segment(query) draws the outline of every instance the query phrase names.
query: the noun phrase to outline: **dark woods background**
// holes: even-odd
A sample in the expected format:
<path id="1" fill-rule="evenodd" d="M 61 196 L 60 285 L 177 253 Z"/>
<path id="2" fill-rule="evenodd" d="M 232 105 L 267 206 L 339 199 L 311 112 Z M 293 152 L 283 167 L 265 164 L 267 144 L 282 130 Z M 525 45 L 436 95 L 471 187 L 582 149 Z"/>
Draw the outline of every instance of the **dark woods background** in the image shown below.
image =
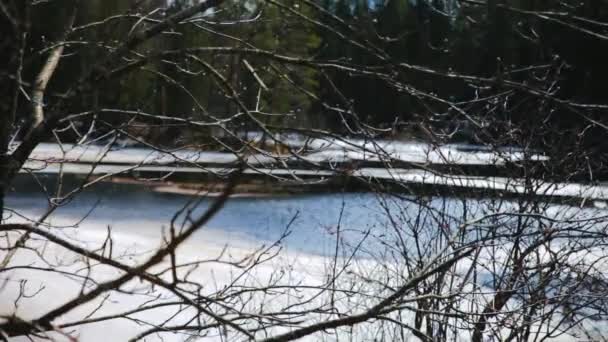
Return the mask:
<path id="1" fill-rule="evenodd" d="M 606 112 L 607 99 L 605 83 L 608 73 L 608 1 L 508 0 L 412 0 L 367 1 L 355 0 L 301 0 L 261 1 L 227 1 L 218 10 L 198 16 L 188 25 L 180 25 L 139 47 L 137 52 L 176 50 L 186 47 L 216 48 L 203 54 L 239 95 L 241 101 L 272 130 L 318 129 L 353 137 L 366 136 L 446 142 L 465 142 L 493 147 L 518 146 L 531 151 L 539 149 L 557 161 L 541 171 L 561 179 L 605 180 Z M 211 121 L 240 111 L 217 80 L 176 53 L 153 58 L 146 66 L 121 78 L 113 79 L 54 110 L 76 113 L 93 110 L 117 109 Z M 87 70 L 128 36 L 191 3 L 187 1 L 159 1 L 89 0 L 79 2 L 75 27 L 68 40 L 69 48 L 50 82 L 45 101 L 56 101 Z M 23 83 L 33 82 L 47 51 L 61 35 L 73 6 L 57 1 L 32 7 L 32 33 L 27 37 L 26 56 Z M 139 120 L 160 127 L 137 132 L 137 122 L 128 121 L 132 133 L 163 145 L 194 144 L 213 149 L 213 140 L 224 133 L 217 126 L 186 128 L 175 123 L 161 129 L 162 122 L 142 116 Z M 238 53 L 238 49 L 255 49 L 302 60 L 324 61 L 341 67 L 311 68 L 276 63 L 262 55 Z M 96 134 L 127 123 L 122 115 L 103 116 Z M 84 121 L 80 127 L 65 127 L 60 136 L 65 141 L 76 140 L 89 125 Z M 22 95 L 17 115 L 23 127 L 27 126 L 30 102 Z M 255 129 L 247 120 L 229 122 L 244 132 Z M 147 20 L 129 19 L 129 13 L 148 13 Z M 232 48 L 230 53 L 217 52 L 222 48 Z M 2 31 L 11 30 L 6 22 Z M 104 25 L 89 25 L 102 20 Z"/>

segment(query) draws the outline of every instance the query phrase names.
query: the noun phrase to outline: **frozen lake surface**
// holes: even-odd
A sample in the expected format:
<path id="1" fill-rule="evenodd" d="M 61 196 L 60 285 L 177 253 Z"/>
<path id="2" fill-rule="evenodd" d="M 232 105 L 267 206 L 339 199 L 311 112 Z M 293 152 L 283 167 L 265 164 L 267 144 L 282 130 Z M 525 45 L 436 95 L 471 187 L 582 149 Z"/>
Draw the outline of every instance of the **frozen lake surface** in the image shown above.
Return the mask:
<path id="1" fill-rule="evenodd" d="M 243 241 L 250 243 L 272 243 L 288 232 L 290 232 L 281 244 L 292 251 L 325 255 L 334 252 L 336 232 L 340 230 L 341 243 L 355 244 L 368 233 L 385 234 L 393 219 L 405 220 L 416 215 L 420 209 L 420 202 L 409 196 L 396 196 L 347 192 L 284 196 L 236 196 L 228 201 L 222 210 L 197 234 L 201 236 L 214 236 L 213 243 L 222 244 Z M 162 230 L 168 227 L 176 212 L 188 205 L 195 205 L 191 215 L 198 218 L 215 198 L 156 192 L 137 185 L 102 183 L 77 195 L 75 199 L 58 208 L 49 218 L 49 222 L 60 221 L 66 226 L 76 225 L 84 229 L 88 227 L 100 227 L 105 230 L 109 225 L 116 231 L 152 237 L 160 237 Z M 461 216 L 465 207 L 468 219 L 493 212 L 495 200 L 445 198 L 436 197 L 427 199 L 424 205 L 440 213 L 447 213 L 455 226 L 461 223 Z M 48 196 L 35 186 L 9 194 L 6 200 L 7 207 L 18 215 L 35 221 L 48 209 Z M 603 215 L 604 210 L 595 208 L 582 209 L 574 207 L 577 216 Z M 496 200 L 504 208 L 511 204 L 508 200 Z M 560 213 L 567 218 L 570 211 L 566 210 Z M 438 229 L 433 223 L 429 223 L 429 229 Z"/>
<path id="2" fill-rule="evenodd" d="M 378 210 L 378 205 L 373 194 L 341 194 L 279 197 L 238 197 L 230 199 L 223 209 L 197 234 L 202 235 L 214 232 L 218 243 L 226 243 L 241 240 L 261 242 L 272 242 L 280 237 L 294 219 L 289 229 L 291 233 L 285 242 L 289 247 L 302 251 L 323 254 L 333 248 L 329 239 L 339 221 L 342 210 L 341 224 L 353 231 L 364 231 L 366 227 L 376 224 L 381 215 L 373 213 Z M 158 236 L 163 226 L 167 227 L 175 213 L 193 200 L 201 202 L 193 214 L 194 218 L 203 211 L 214 198 L 201 198 L 155 192 L 142 189 L 134 190 L 133 186 L 103 184 L 114 190 L 95 192 L 86 192 L 77 196 L 75 200 L 60 208 L 51 216 L 50 221 L 61 220 L 64 224 L 68 222 L 78 223 L 84 216 L 86 219 L 78 225 L 84 229 L 91 225 L 103 227 L 108 225 L 119 231 L 141 234 L 145 236 Z M 46 195 L 34 191 L 8 195 L 7 206 L 22 215 L 34 219 L 42 215 L 46 210 Z"/>

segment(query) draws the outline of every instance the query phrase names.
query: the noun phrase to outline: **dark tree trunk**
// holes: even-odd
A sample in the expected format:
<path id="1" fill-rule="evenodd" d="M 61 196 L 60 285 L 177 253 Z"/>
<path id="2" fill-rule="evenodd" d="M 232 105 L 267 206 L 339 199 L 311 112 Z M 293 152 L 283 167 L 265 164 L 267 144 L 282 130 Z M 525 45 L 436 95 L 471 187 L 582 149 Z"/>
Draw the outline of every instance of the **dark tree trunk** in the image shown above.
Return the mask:
<path id="1" fill-rule="evenodd" d="M 0 32 L 4 32 L 0 40 L 0 136 L 0 218 L 3 217 L 4 207 L 4 197 L 8 188 L 10 168 L 9 147 L 10 138 L 15 125 L 18 102 L 22 58 L 26 36 L 25 34 L 28 30 L 28 9 L 25 1 L 16 0 L 3 1 L 4 10 L 0 15 Z"/>

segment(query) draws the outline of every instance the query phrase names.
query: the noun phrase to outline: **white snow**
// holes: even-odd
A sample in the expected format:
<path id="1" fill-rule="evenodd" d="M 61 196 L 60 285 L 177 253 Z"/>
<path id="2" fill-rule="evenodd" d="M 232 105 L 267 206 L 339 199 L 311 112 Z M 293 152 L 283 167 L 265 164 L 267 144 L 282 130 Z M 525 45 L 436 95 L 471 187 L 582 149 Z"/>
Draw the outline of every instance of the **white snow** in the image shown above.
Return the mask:
<path id="1" fill-rule="evenodd" d="M 34 319 L 77 295 L 81 289 L 80 280 L 48 272 L 39 272 L 21 269 L 2 273 L 2 282 L 7 284 L 0 291 L 0 316 L 15 314 L 24 319 Z M 206 234 L 197 234 L 180 247 L 178 257 L 180 263 L 209 260 L 191 273 L 190 279 L 204 286 L 204 293 L 212 293 L 235 280 L 241 271 L 224 263 L 210 261 L 223 254 L 222 260 L 239 260 L 249 254 L 261 244 L 233 235 L 228 235 L 219 231 L 206 229 Z M 144 260 L 147 254 L 161 243 L 159 222 L 146 221 L 144 217 L 137 221 L 113 228 L 114 255 L 123 255 L 118 260 L 133 265 L 139 260 Z M 248 284 L 254 276 L 261 283 L 283 269 L 289 274 L 290 280 L 304 284 L 320 284 L 325 261 L 322 257 L 300 254 L 296 256 L 283 253 L 280 257 L 268 264 L 259 266 L 250 274 L 245 274 Z M 65 329 L 72 336 L 86 342 L 125 341 L 152 326 L 138 324 L 125 318 L 106 321 Z M 104 304 L 92 317 L 99 317 L 117 313 L 135 308 L 149 301 L 155 296 L 162 296 L 160 302 L 171 299 L 169 292 L 157 288 L 150 292 L 144 291 L 145 287 L 139 280 L 135 280 L 123 286 L 140 294 L 127 294 L 113 293 L 106 299 Z M 79 228 L 53 229 L 53 233 L 77 244 L 91 248 L 100 246 L 106 237 L 106 223 L 98 221 L 87 222 Z M 80 275 L 87 273 L 82 258 L 50 244 L 43 253 L 53 268 L 69 271 L 80 269 Z M 176 306 L 151 310 L 132 316 L 141 319 L 159 324 L 175 313 Z M 101 302 L 100 298 L 61 317 L 55 323 L 60 324 L 78 320 L 94 311 Z M 9 266 L 22 265 L 48 267 L 47 263 L 32 253 L 22 251 L 16 255 Z M 93 266 L 90 277 L 98 282 L 112 279 L 120 274 L 114 269 L 103 266 Z M 27 295 L 41 290 L 36 296 L 21 299 L 16 307 L 13 303 L 20 287 L 24 285 Z M 77 218 L 55 217 L 52 224 L 66 226 L 73 225 Z M 186 337 L 182 334 L 162 334 L 163 341 L 183 341 Z M 56 342 L 69 340 L 57 333 L 48 333 Z M 186 320 L 184 313 L 171 320 L 175 325 Z M 223 341 L 221 336 L 212 336 L 204 341 Z M 144 341 L 162 341 L 153 334 Z M 166 262 L 154 268 L 158 270 L 168 266 Z M 5 252 L 0 252 L 0 258 L 4 258 Z M 17 337 L 14 341 L 27 341 Z M 27 279 L 27 283 L 22 285 L 22 279 Z M 229 248 L 222 252 L 229 242 Z"/>
<path id="2" fill-rule="evenodd" d="M 301 157 L 312 162 L 383 161 L 398 161 L 422 164 L 496 165 L 501 165 L 508 161 L 512 162 L 524 159 L 524 154 L 520 152 L 480 151 L 470 152 L 464 151 L 457 145 L 434 146 L 427 143 L 380 140 L 372 141 L 356 140 L 320 139 L 296 140 L 284 142 L 293 148 L 304 148 L 306 152 Z M 30 156 L 31 160 L 50 162 L 62 162 L 165 165 L 176 164 L 188 165 L 193 163 L 230 165 L 238 162 L 238 157 L 232 153 L 223 152 L 201 151 L 185 148 L 172 151 L 165 151 L 132 147 L 118 148 L 95 145 L 84 145 L 44 143 L 38 145 Z M 247 157 L 247 163 L 257 165 L 271 164 L 277 161 L 272 155 L 252 154 Z M 547 160 L 547 157 L 537 154 L 532 154 L 529 159 L 538 161 Z M 296 157 L 287 155 L 287 160 L 297 161 Z"/>
<path id="3" fill-rule="evenodd" d="M 575 183 L 558 183 L 544 182 L 540 180 L 534 180 L 531 182 L 532 190 L 526 190 L 526 182 L 521 179 L 517 179 L 501 177 L 482 177 L 438 174 L 423 170 L 415 169 L 408 170 L 402 169 L 387 169 L 364 168 L 354 171 L 354 175 L 365 178 L 374 178 L 392 180 L 405 183 L 423 184 L 449 186 L 477 189 L 497 190 L 515 194 L 534 193 L 538 195 L 573 197 L 587 199 L 608 200 L 608 186 L 604 185 L 591 185 Z"/>
<path id="4" fill-rule="evenodd" d="M 113 149 L 105 146 L 91 145 L 60 144 L 48 143 L 41 143 L 34 150 L 28 159 L 43 162 L 67 162 L 90 163 L 125 164 L 168 165 L 180 163 L 186 165 L 194 163 L 215 164 L 234 164 L 240 159 L 235 155 L 230 153 L 207 151 L 199 151 L 191 149 L 181 149 L 174 151 L 166 151 L 156 150 L 149 148 L 139 148 L 129 147 Z M 275 159 L 262 155 L 254 155 L 247 158 L 247 162 L 251 164 L 257 164 L 268 163 Z"/>
<path id="5" fill-rule="evenodd" d="M 299 139 L 289 140 L 285 143 L 296 148 L 307 148 L 312 152 L 305 157 L 317 161 L 323 161 L 323 158 L 336 161 L 354 160 L 388 161 L 395 160 L 405 162 L 424 164 L 448 164 L 471 165 L 501 165 L 508 161 L 515 162 L 524 159 L 524 153 L 517 151 L 494 151 L 476 146 L 480 149 L 474 152 L 475 146 L 470 146 L 469 151 L 464 150 L 462 145 L 453 145 L 449 144 L 437 146 L 428 143 L 416 142 L 408 142 L 389 140 L 367 140 L 355 139 L 317 138 L 315 139 Z M 537 153 L 531 153 L 530 160 L 540 161 L 547 160 L 547 157 Z"/>

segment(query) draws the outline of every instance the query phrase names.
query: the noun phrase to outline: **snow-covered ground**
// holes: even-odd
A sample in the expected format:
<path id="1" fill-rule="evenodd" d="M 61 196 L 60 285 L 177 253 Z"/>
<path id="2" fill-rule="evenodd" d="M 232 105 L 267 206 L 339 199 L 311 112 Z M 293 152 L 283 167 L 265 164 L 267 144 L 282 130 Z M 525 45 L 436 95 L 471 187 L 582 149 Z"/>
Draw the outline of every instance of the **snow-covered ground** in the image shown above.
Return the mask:
<path id="1" fill-rule="evenodd" d="M 36 272 L 31 270 L 10 271 L 3 274 L 4 287 L 0 292 L 0 316 L 15 314 L 24 319 L 33 319 L 77 296 L 81 290 L 81 280 L 51 272 Z M 107 298 L 102 297 L 63 316 L 55 324 L 61 324 L 76 321 L 94 312 L 93 317 L 101 317 L 133 309 L 150 301 L 156 296 L 163 298 L 154 302 L 170 301 L 171 297 L 167 291 L 156 289 L 149 291 L 138 279 L 123 286 L 124 290 L 131 290 L 140 294 L 127 294 L 113 293 Z M 216 231 L 209 231 L 188 241 L 179 250 L 179 262 L 185 263 L 208 259 L 212 260 L 223 254 L 229 255 L 225 260 L 238 260 L 252 252 L 258 244 L 240 241 L 233 234 L 229 236 Z M 113 233 L 115 255 L 124 255 L 117 260 L 132 264 L 145 259 L 146 253 L 160 244 L 160 237 L 155 235 L 159 230 L 150 230 L 156 223 L 141 219 L 136 226 L 129 224 L 129 231 L 119 226 Z M 117 319 L 89 324 L 63 330 L 80 341 L 89 342 L 126 341 L 151 327 L 126 319 Z M 256 268 L 249 277 L 256 276 L 261 281 L 267 279 L 279 269 L 291 264 L 289 270 L 291 279 L 316 285 L 322 280 L 315 276 L 314 269 L 323 270 L 324 260 L 319 256 L 299 255 L 296 263 L 288 262 L 289 256 L 284 255 L 271 263 Z M 239 271 L 223 263 L 211 262 L 203 264 L 191 273 L 189 280 L 204 285 L 206 294 L 214 292 L 235 279 Z M 65 229 L 61 236 L 80 245 L 100 247 L 106 237 L 106 225 L 102 222 L 88 222 L 79 229 Z M 45 256 L 53 268 L 66 271 L 81 269 L 86 265 L 80 262 L 70 266 L 80 257 L 54 246 L 45 249 Z M 149 310 L 132 316 L 137 319 L 158 324 L 174 316 L 177 306 Z M 16 261 L 8 266 L 19 265 L 50 267 L 33 253 L 22 252 L 14 256 Z M 97 282 L 116 278 L 120 273 L 108 267 L 95 266 L 89 276 Z M 185 335 L 163 334 L 161 339 L 156 336 L 147 337 L 144 341 L 184 341 Z M 14 306 L 13 302 L 18 296 L 18 291 L 22 286 L 27 294 L 37 294 L 29 298 L 23 298 Z M 174 324 L 184 323 L 187 315 L 179 315 L 171 320 Z M 53 224 L 66 225 L 73 224 L 73 220 L 56 219 Z M 49 333 L 57 341 L 68 341 L 66 337 L 56 333 Z M 205 341 L 222 341 L 222 336 L 214 336 Z M 169 266 L 167 262 L 158 265 L 157 270 Z M 223 250 L 228 241 L 231 245 L 227 252 Z M 305 263 L 306 268 L 297 266 Z M 13 341 L 27 341 L 17 338 Z M 28 283 L 22 283 L 26 278 Z M 103 305 L 97 309 L 103 300 Z"/>
<path id="2" fill-rule="evenodd" d="M 492 150 L 475 146 L 451 145 L 435 146 L 425 143 L 378 140 L 374 141 L 329 139 L 288 139 L 292 147 L 307 151 L 300 156 L 275 156 L 256 154 L 247 156 L 248 169 L 243 172 L 254 175 L 261 174 L 290 178 L 303 177 L 328 178 L 341 172 L 326 169 L 294 167 L 287 168 L 277 161 L 289 162 L 301 159 L 314 163 L 340 163 L 362 161 L 383 161 L 392 160 L 421 164 L 498 165 L 523 159 L 524 155 L 522 151 L 515 149 Z M 33 152 L 21 172 L 59 173 L 89 175 L 119 174 L 131 171 L 162 173 L 169 174 L 173 173 L 202 174 L 211 173 L 226 174 L 239 159 L 233 153 L 199 151 L 188 149 L 165 151 L 134 147 L 118 148 L 105 146 L 42 143 Z M 406 183 L 493 190 L 516 194 L 532 191 L 539 195 L 580 198 L 584 201 L 594 200 L 599 201 L 608 200 L 608 186 L 595 184 L 547 183 L 537 180 L 532 182 L 533 188 L 526 188 L 524 180 L 499 177 L 478 177 L 463 175 L 444 175 L 423 170 L 382 167 L 374 168 L 364 166 L 353 171 L 353 175 L 366 179 L 390 180 Z M 538 153 L 527 156 L 533 160 L 542 161 L 547 158 Z"/>
<path id="3" fill-rule="evenodd" d="M 352 246 L 363 236 L 370 236 L 363 253 L 355 258 L 349 271 L 357 271 L 396 286 L 407 274 L 399 261 L 372 258 L 392 249 L 374 241 L 390 242 L 394 232 L 383 210 L 387 208 L 404 226 L 412 223 L 421 207 L 404 200 L 363 195 L 340 195 L 304 196 L 289 199 L 232 199 L 220 214 L 219 220 L 212 221 L 179 249 L 178 262 L 185 263 L 203 259 L 212 260 L 222 254 L 225 260 L 239 260 L 261 245 L 271 243 L 280 227 L 296 214 L 304 221 L 294 223 L 294 236 L 276 258 L 246 274 L 243 283 L 260 286 L 280 274 L 284 283 L 300 287 L 297 293 L 287 296 L 269 293 L 251 300 L 266 300 L 265 309 L 270 311 L 273 306 L 279 310 L 305 298 L 315 298 L 316 290 L 305 287 L 326 284 L 326 277 L 331 268 L 333 248 L 319 254 L 314 247 L 325 239 L 332 246 L 331 238 L 341 225 L 344 239 Z M 91 248 L 101 246 L 111 225 L 113 234 L 113 254 L 125 263 L 135 264 L 161 243 L 162 228 L 187 198 L 150 193 L 119 192 L 109 195 L 108 201 L 95 202 L 95 194 L 83 193 L 81 199 L 52 215 L 48 223 L 53 224 L 52 232 L 74 243 Z M 24 319 L 35 318 L 66 300 L 78 296 L 83 280 L 48 272 L 22 269 L 2 273 L 3 280 L 9 279 L 0 292 L 0 315 L 16 313 Z M 126 319 L 110 320 L 67 329 L 81 341 L 123 341 L 150 327 Z M 49 244 L 44 250 L 45 263 L 34 252 L 22 252 L 14 257 L 12 265 L 40 266 L 66 270 L 80 269 L 81 274 L 88 274 L 83 259 Z M 124 287 L 139 294 L 113 293 L 92 317 L 112 314 L 136 307 L 158 295 L 164 296 L 161 301 L 171 300 L 167 292 L 157 289 L 147 293 L 141 281 L 133 281 Z M 209 262 L 192 271 L 191 280 L 203 286 L 205 293 L 214 293 L 237 278 L 241 271 L 224 263 Z M 37 218 L 44 210 L 44 196 L 19 193 L 8 198 L 8 206 L 24 217 Z M 600 209 L 553 206 L 545 214 L 555 220 L 565 220 L 569 226 L 576 220 L 602 217 L 606 214 Z M 343 340 L 370 341 L 378 322 L 372 322 L 337 335 L 325 335 L 324 340 Z M 460 213 L 464 210 L 462 201 L 451 199 L 434 199 L 431 203 L 433 207 L 453 216 L 444 224 L 456 227 Z M 503 202 L 499 208 L 489 209 L 492 204 L 477 205 L 472 201 L 467 209 L 470 220 L 498 211 L 518 213 L 516 203 Z M 164 307 L 131 316 L 138 319 L 160 323 L 172 316 L 177 308 Z M 61 317 L 57 323 L 68 323 L 88 315 L 96 309 L 101 299 Z M 479 261 L 500 264 L 507 254 L 509 243 L 498 245 L 495 254 L 480 254 Z M 97 281 L 109 279 L 118 275 L 117 271 L 106 267 L 92 266 L 90 276 Z M 380 300 L 370 291 L 368 302 L 351 302 L 353 312 L 360 312 Z M 370 289 L 376 286 L 371 280 L 367 283 L 359 278 L 355 284 L 337 284 L 348 289 Z M 426 229 L 420 232 L 422 241 L 436 233 L 436 222 L 427 217 Z M 29 296 L 40 290 L 36 296 L 21 299 L 15 307 L 14 300 L 21 285 Z M 186 336 L 169 333 L 162 335 L 164 341 L 186 341 Z M 189 311 L 170 319 L 176 325 L 195 313 Z M 465 259 L 455 270 L 463 275 L 471 263 Z M 260 236 L 265 221 L 276 226 Z M 407 312 L 399 318 L 407 324 L 413 320 Z M 204 341 L 224 341 L 221 336 L 213 335 Z M 341 294 L 337 297 L 347 306 L 350 297 Z M 322 296 L 310 301 L 309 305 L 328 299 Z M 23 218 L 12 215 L 10 222 L 23 222 Z M 312 314 L 302 325 L 316 322 Z M 564 335 L 558 341 L 574 341 L 572 337 Z M 31 241 L 33 246 L 42 247 L 43 241 Z M 242 228 L 235 230 L 227 229 L 241 222 Z M 319 334 L 303 340 L 319 341 Z M 90 207 L 96 209 L 80 222 Z M 340 254 L 340 264 L 350 256 Z M 155 335 L 145 341 L 161 341 Z M 233 340 L 240 341 L 246 338 L 232 335 Z M 406 332 L 406 341 L 415 339 Z M 479 273 L 479 282 L 483 281 L 484 273 Z M 349 333 L 354 333 L 356 337 L 349 340 Z M 464 292 L 475 290 L 465 286 Z M 487 293 L 491 294 L 491 288 L 486 286 Z M 55 334 L 58 340 L 66 339 Z M 303 245 L 308 249 L 295 248 Z M 167 267 L 166 263 L 156 269 Z M 391 340 L 390 335 L 382 340 Z"/>

